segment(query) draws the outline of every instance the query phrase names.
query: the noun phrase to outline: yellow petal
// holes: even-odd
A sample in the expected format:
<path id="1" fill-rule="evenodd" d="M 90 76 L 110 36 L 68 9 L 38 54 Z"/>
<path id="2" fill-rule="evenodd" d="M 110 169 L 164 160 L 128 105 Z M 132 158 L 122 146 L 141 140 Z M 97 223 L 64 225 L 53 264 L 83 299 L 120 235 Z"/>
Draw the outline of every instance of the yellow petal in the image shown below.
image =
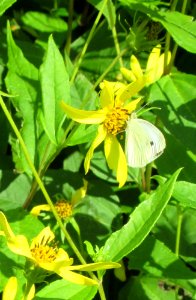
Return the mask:
<path id="1" fill-rule="evenodd" d="M 114 262 L 98 262 L 96 263 L 92 263 L 84 265 L 79 265 L 71 266 L 70 265 L 69 270 L 73 270 L 88 271 L 107 270 L 105 269 L 120 268 L 121 266 L 121 264 Z"/>
<path id="2" fill-rule="evenodd" d="M 91 111 L 81 110 L 77 109 L 66 104 L 62 101 L 61 104 L 62 107 L 65 112 L 69 117 L 77 122 L 87 124 L 98 124 L 103 122 L 105 118 L 107 113 L 104 109 L 95 111 Z"/>
<path id="3" fill-rule="evenodd" d="M 0 224 L 7 238 L 11 238 L 15 237 L 15 236 L 9 224 L 5 215 L 1 212 L 0 213 Z"/>
<path id="4" fill-rule="evenodd" d="M 43 244 L 43 245 L 48 243 L 52 241 L 55 237 L 53 232 L 51 230 L 49 226 L 48 226 L 44 228 L 33 240 L 31 244 L 31 249 L 35 247 L 37 245 Z"/>
<path id="5" fill-rule="evenodd" d="M 40 205 L 33 207 L 33 208 L 30 212 L 31 214 L 37 216 L 39 215 L 41 211 L 51 211 L 51 209 L 49 205 L 47 204 L 42 204 L 44 205 Z"/>
<path id="6" fill-rule="evenodd" d="M 127 164 L 125 155 L 120 144 L 117 139 L 117 138 L 112 135 L 107 135 L 106 139 L 105 137 L 104 149 L 106 158 L 109 168 L 111 168 L 116 174 L 117 180 L 119 183 L 119 187 L 122 187 L 125 183 L 127 179 Z"/>
<path id="7" fill-rule="evenodd" d="M 85 173 L 87 173 L 89 169 L 90 165 L 90 160 L 92 159 L 93 153 L 96 147 L 98 147 L 105 138 L 107 134 L 107 132 L 104 126 L 105 125 L 100 125 L 98 128 L 98 133 L 96 137 L 92 143 L 86 155 L 84 163 Z"/>
<path id="8" fill-rule="evenodd" d="M 19 255 L 21 255 L 29 258 L 32 259 L 32 257 L 29 245 L 27 240 L 25 236 L 23 235 L 18 235 L 13 238 L 7 240 L 7 244 L 11 251 Z"/>
<path id="9" fill-rule="evenodd" d="M 138 79 L 142 77 L 143 76 L 143 72 L 139 62 L 137 58 L 133 55 L 132 54 L 130 61 L 130 66 L 132 71 L 135 76 L 136 79 Z"/>
<path id="10" fill-rule="evenodd" d="M 0 213 L 0 223 L 4 233 L 7 240 L 7 244 L 11 251 L 17 254 L 32 258 L 31 257 L 31 254 L 28 242 L 25 236 L 21 235 L 14 235 L 14 234 L 9 224 L 5 215 L 1 212 Z"/>
<path id="11" fill-rule="evenodd" d="M 63 269 L 63 267 L 57 274 L 66 280 L 72 282 L 76 284 L 85 285 L 98 285 L 98 282 L 94 280 L 79 274 L 73 272 L 68 270 L 67 268 Z"/>
<path id="12" fill-rule="evenodd" d="M 126 68 L 122 67 L 121 66 L 120 71 L 125 79 L 129 82 L 136 81 L 136 77 L 132 71 Z"/>
<path id="13" fill-rule="evenodd" d="M 164 59 L 165 61 L 165 54 L 163 54 L 165 53 L 161 54 L 159 58 L 158 63 L 154 77 L 154 81 L 152 82 L 158 81 L 156 80 L 160 79 L 164 72 L 165 64 Z M 171 59 L 171 53 L 169 50 L 167 57 L 167 61 L 166 68 L 169 64 Z"/>
<path id="14" fill-rule="evenodd" d="M 141 101 L 142 97 L 139 97 L 139 98 L 130 102 L 123 107 L 128 110 L 129 113 L 134 112 L 132 111 L 136 110 L 137 104 Z"/>
<path id="15" fill-rule="evenodd" d="M 118 94 L 117 93 L 116 102 L 116 106 L 121 105 L 127 100 L 131 98 L 131 97 L 135 95 L 145 86 L 146 82 L 145 76 L 142 77 L 134 82 L 131 83 L 126 86 L 126 88 L 120 90 Z"/>
<path id="16" fill-rule="evenodd" d="M 101 87 L 102 89 L 100 93 L 100 104 L 102 108 L 109 106 L 112 107 L 114 106 L 114 92 L 113 85 L 109 82 L 105 80 L 102 83 Z"/>
<path id="17" fill-rule="evenodd" d="M 35 295 L 35 285 L 33 284 L 30 289 L 28 294 L 24 297 L 23 298 L 22 300 L 33 300 L 33 299 Z"/>
<path id="18" fill-rule="evenodd" d="M 4 288 L 3 293 L 2 300 L 15 300 L 16 295 L 17 291 L 17 278 L 13 276 L 14 277 L 10 277 L 7 282 L 6 286 Z"/>
<path id="19" fill-rule="evenodd" d="M 77 190 L 74 195 L 73 195 L 71 200 L 71 204 L 74 205 L 80 201 L 81 199 L 85 197 L 87 189 L 88 182 L 85 180 L 83 180 L 84 184 L 84 186 Z"/>
<path id="20" fill-rule="evenodd" d="M 153 83 L 155 81 L 155 77 L 156 71 L 158 67 L 159 60 L 161 49 L 161 45 L 157 45 L 157 46 L 153 48 L 149 56 L 147 63 L 145 74 L 147 78 L 147 83 Z"/>

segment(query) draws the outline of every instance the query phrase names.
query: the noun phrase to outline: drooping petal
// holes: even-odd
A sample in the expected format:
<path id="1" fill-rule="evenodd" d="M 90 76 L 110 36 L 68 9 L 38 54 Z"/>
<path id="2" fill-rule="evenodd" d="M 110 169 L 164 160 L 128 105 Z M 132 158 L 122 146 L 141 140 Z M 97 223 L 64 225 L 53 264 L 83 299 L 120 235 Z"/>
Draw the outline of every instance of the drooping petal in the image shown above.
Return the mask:
<path id="1" fill-rule="evenodd" d="M 115 136 L 111 135 L 107 135 L 106 139 L 105 137 L 104 149 L 106 158 L 109 168 L 111 168 L 116 174 L 117 180 L 119 183 L 119 187 L 122 187 L 125 183 L 127 179 L 127 164 L 125 155 L 120 144 Z"/>
<path id="2" fill-rule="evenodd" d="M 35 285 L 33 284 L 30 289 L 29 292 L 22 300 L 33 300 L 35 295 Z"/>
<path id="3" fill-rule="evenodd" d="M 49 226 L 48 226 L 44 228 L 33 240 L 31 244 L 31 249 L 35 247 L 37 246 L 35 245 L 38 245 L 43 244 L 43 245 L 48 243 L 52 241 L 55 237 L 53 232 L 51 230 Z"/>
<path id="4" fill-rule="evenodd" d="M 3 230 L 3 231 L 8 239 L 11 238 L 15 237 L 15 235 L 12 230 L 9 224 L 5 215 L 1 212 L 0 213 L 0 224 Z"/>
<path id="5" fill-rule="evenodd" d="M 161 45 L 157 45 L 157 46 L 153 48 L 150 54 L 147 62 L 145 74 L 147 79 L 147 82 L 148 84 L 154 82 L 154 79 L 157 67 L 158 67 L 159 60 L 161 49 Z"/>
<path id="6" fill-rule="evenodd" d="M 42 205 L 38 205 L 34 207 L 33 208 L 30 213 L 33 215 L 37 216 L 39 215 L 41 211 L 51 211 L 51 209 L 49 205 L 48 204 L 44 204 Z"/>
<path id="7" fill-rule="evenodd" d="M 136 81 L 137 78 L 136 77 L 132 71 L 126 68 L 122 67 L 121 66 L 120 71 L 125 79 L 129 82 Z"/>
<path id="8" fill-rule="evenodd" d="M 90 165 L 90 160 L 92 159 L 93 153 L 96 147 L 98 147 L 105 138 L 107 134 L 107 132 L 104 126 L 105 125 L 100 125 L 98 128 L 98 132 L 96 137 L 92 143 L 86 155 L 84 163 L 85 173 L 87 173 L 89 169 Z"/>
<path id="9" fill-rule="evenodd" d="M 12 230 L 9 224 L 5 215 L 1 212 L 0 213 L 0 223 L 4 233 L 7 240 L 7 244 L 11 251 L 17 254 L 32 258 L 31 257 L 31 254 L 29 245 L 27 240 L 25 236 L 21 235 L 15 235 Z"/>
<path id="10" fill-rule="evenodd" d="M 152 82 L 158 81 L 156 80 L 160 79 L 164 72 L 165 65 L 163 64 L 165 64 L 164 59 L 165 61 L 165 54 L 163 54 L 165 53 L 161 54 L 159 58 L 157 67 L 155 71 L 154 77 L 154 81 Z M 171 53 L 172 52 L 168 51 L 167 57 L 167 61 L 166 68 L 169 64 L 171 59 Z"/>
<path id="11" fill-rule="evenodd" d="M 102 108 L 107 107 L 113 107 L 114 105 L 114 91 L 112 82 L 109 82 L 105 80 L 100 84 L 101 89 L 102 89 L 100 93 L 100 104 Z"/>
<path id="12" fill-rule="evenodd" d="M 130 102 L 123 107 L 128 110 L 129 113 L 134 112 L 132 111 L 136 110 L 137 104 L 141 101 L 142 97 L 139 97 L 139 98 Z"/>
<path id="13" fill-rule="evenodd" d="M 143 76 L 143 72 L 139 62 L 137 58 L 133 55 L 132 54 L 130 61 L 130 67 L 132 71 L 136 78 L 137 79 L 141 78 Z"/>
<path id="14" fill-rule="evenodd" d="M 82 275 L 76 273 L 68 270 L 67 268 L 61 269 L 57 274 L 66 280 L 72 282 L 76 284 L 85 285 L 98 285 L 98 282 L 92 279 Z"/>
<path id="15" fill-rule="evenodd" d="M 88 182 L 85 180 L 83 180 L 84 184 L 84 186 L 77 190 L 72 197 L 71 202 L 71 203 L 73 206 L 79 202 L 80 202 L 81 199 L 85 197 L 87 189 Z"/>
<path id="16" fill-rule="evenodd" d="M 69 117 L 77 122 L 85 124 L 98 124 L 103 122 L 106 116 L 107 112 L 107 111 L 103 109 L 95 111 L 89 111 L 77 109 L 66 104 L 62 101 L 61 104 L 62 107 L 65 112 Z"/>
<path id="17" fill-rule="evenodd" d="M 2 300 L 15 300 L 16 295 L 17 291 L 17 278 L 13 276 L 14 277 L 10 277 L 7 282 L 5 287 L 4 288 L 3 293 Z"/>
<path id="18" fill-rule="evenodd" d="M 10 250 L 15 253 L 19 255 L 21 255 L 31 259 L 33 259 L 31 253 L 30 249 L 29 244 L 25 236 L 23 235 L 18 235 L 13 238 L 7 240 L 7 244 Z"/>
<path id="19" fill-rule="evenodd" d="M 125 101 L 129 99 L 133 96 L 137 94 L 140 90 L 142 90 L 146 83 L 146 79 L 145 76 L 142 76 L 141 78 L 129 84 L 123 89 L 119 90 L 116 97 L 116 106 L 118 106 L 123 105 Z"/>
<path id="20" fill-rule="evenodd" d="M 105 269 L 120 268 L 121 266 L 121 264 L 114 262 L 98 262 L 96 263 L 92 263 L 84 265 L 79 265 L 71 266 L 70 265 L 69 270 L 73 270 L 88 271 L 107 270 Z"/>

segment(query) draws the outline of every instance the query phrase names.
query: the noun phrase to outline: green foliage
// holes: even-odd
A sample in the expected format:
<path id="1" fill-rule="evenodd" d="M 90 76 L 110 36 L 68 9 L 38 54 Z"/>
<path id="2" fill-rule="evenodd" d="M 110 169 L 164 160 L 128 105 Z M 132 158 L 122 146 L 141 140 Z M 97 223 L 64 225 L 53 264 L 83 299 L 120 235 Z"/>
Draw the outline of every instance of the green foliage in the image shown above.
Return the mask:
<path id="1" fill-rule="evenodd" d="M 174 1 L 170 7 L 168 1 L 140 0 L 89 0 L 75 3 L 63 0 L 47 1 L 2 0 L 0 4 L 0 83 L 1 87 L 0 98 L 0 210 L 5 214 L 11 229 L 0 218 L 0 291 L 2 295 L 9 278 L 15 275 L 18 283 L 16 299 L 26 297 L 31 287 L 35 283 L 34 299 L 76 300 L 106 299 L 135 300 L 187 300 L 196 299 L 195 271 L 196 267 L 195 247 L 196 193 L 195 174 L 196 152 L 195 136 L 196 124 L 196 79 L 194 66 L 196 49 L 196 26 L 192 2 Z M 126 184 L 119 189 L 116 172 L 124 170 L 122 164 L 117 171 L 110 168 L 113 162 L 108 163 L 105 155 L 108 145 L 100 142 L 101 138 L 98 134 L 102 125 L 111 141 L 114 136 L 124 152 L 127 121 L 123 130 L 113 136 L 106 125 L 115 126 L 115 108 L 120 109 L 137 97 L 141 97 L 140 107 L 148 105 L 144 113 L 138 116 L 158 126 L 166 139 L 166 147 L 160 157 L 143 168 L 128 167 Z M 130 74 L 130 60 L 133 53 L 137 57 L 141 70 L 136 65 L 133 74 L 147 81 L 148 72 L 145 73 L 149 55 L 154 47 L 161 43 L 161 53 L 172 60 L 168 63 L 151 61 L 151 71 L 161 72 L 158 80 L 142 86 L 138 93 L 124 103 L 117 97 L 112 105 L 108 106 L 112 93 L 123 96 L 132 93 L 131 87 L 122 89 L 130 83 L 123 79 L 120 71 L 122 67 Z M 68 261 L 69 276 L 65 278 L 58 273 L 40 268 L 29 257 L 42 246 L 42 260 L 52 250 L 52 260 L 61 248 L 73 261 Z M 30 255 L 22 256 L 20 247 L 24 245 L 24 241 L 17 245 L 19 253 L 14 252 L 11 230 L 17 235 L 25 236 L 29 244 L 47 225 L 53 231 L 56 243 L 43 239 L 36 243 L 36 247 L 30 250 Z M 87 175 L 84 171 L 86 154 L 96 144 Z M 93 278 L 99 285 L 78 284 L 78 278 Z M 107 111 L 106 118 L 98 123 L 96 114 L 102 115 Z M 116 83 L 105 90 L 103 80 Z M 63 108 L 62 102 L 72 108 L 76 115 Z M 121 263 L 121 268 L 113 270 L 112 262 Z M 90 122 L 86 114 L 93 113 L 95 122 Z M 122 162 L 122 157 L 116 155 L 113 160 Z M 152 135 L 150 143 L 160 142 Z M 96 263 L 102 263 L 103 269 L 96 268 Z M 68 214 L 61 218 L 61 211 Z M 40 211 L 36 214 L 32 211 L 36 208 Z M 122 121 L 120 113 L 118 122 Z"/>

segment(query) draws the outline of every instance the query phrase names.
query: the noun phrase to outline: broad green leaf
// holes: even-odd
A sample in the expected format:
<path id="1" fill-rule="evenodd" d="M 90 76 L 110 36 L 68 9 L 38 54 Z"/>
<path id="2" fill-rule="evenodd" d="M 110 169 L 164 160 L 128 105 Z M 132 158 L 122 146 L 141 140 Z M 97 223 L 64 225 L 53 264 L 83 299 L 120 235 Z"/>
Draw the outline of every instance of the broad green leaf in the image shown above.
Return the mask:
<path id="1" fill-rule="evenodd" d="M 103 14 L 106 18 L 110 28 L 111 29 L 115 26 L 116 20 L 115 7 L 111 0 L 107 0 L 107 2 L 104 7 L 103 12 Z M 100 11 L 102 8 L 104 4 L 105 1 L 106 3 L 106 0 L 88 0 L 88 2 L 94 6 L 94 7 Z"/>
<path id="2" fill-rule="evenodd" d="M 181 205 L 185 207 L 189 207 L 195 209 L 196 209 L 196 197 L 195 199 L 196 193 L 196 184 L 184 181 L 177 181 L 174 188 L 173 196 L 180 204 Z"/>
<path id="3" fill-rule="evenodd" d="M 164 277 L 163 279 L 159 279 L 152 277 L 148 275 L 141 274 L 141 275 L 136 277 L 134 276 L 130 276 L 125 285 L 120 291 L 119 294 L 119 300 L 129 299 L 140 300 L 172 300 L 176 300 L 176 294 L 174 289 L 173 291 L 173 286 L 171 286 L 166 282 L 164 281 Z M 167 288 L 164 287 L 166 286 Z"/>
<path id="4" fill-rule="evenodd" d="M 166 245 L 152 236 L 148 236 L 144 242 L 134 251 L 129 255 L 129 268 L 139 270 L 148 274 L 155 277 L 168 279 L 169 281 L 181 286 L 185 288 L 192 293 L 194 291 L 189 280 L 195 279 L 195 273 L 188 268 L 181 258 L 177 257 L 177 255 L 170 250 Z"/>
<path id="5" fill-rule="evenodd" d="M 57 32 L 65 32 L 67 29 L 67 25 L 65 21 L 64 21 L 60 18 L 52 16 L 49 15 L 44 13 L 32 11 L 28 11 L 21 17 L 22 21 L 25 25 L 37 30 L 41 32 L 46 32 L 50 33 Z"/>
<path id="6" fill-rule="evenodd" d="M 181 170 L 177 170 L 167 182 L 161 186 L 158 187 L 157 190 L 150 195 L 149 198 L 140 204 L 138 206 L 130 216 L 130 219 L 127 224 L 123 226 L 120 230 L 114 232 L 106 242 L 100 254 L 99 260 L 107 260 L 118 261 L 139 246 L 151 230 L 156 222 L 159 218 L 161 214 L 168 202 L 172 194 L 175 182 Z"/>
<path id="7" fill-rule="evenodd" d="M 58 280 L 51 282 L 53 283 L 48 284 L 37 293 L 34 299 L 37 300 L 53 300 L 51 299 L 58 300 L 89 300 L 94 299 L 94 297 L 97 292 L 97 287 L 91 286 L 87 286 L 74 284 L 67 281 L 63 279 L 64 280 Z"/>
<path id="8" fill-rule="evenodd" d="M 14 2 L 15 4 L 16 0 L 1 0 L 0 5 L 0 17 Z"/>
<path id="9" fill-rule="evenodd" d="M 48 49 L 45 56 L 44 61 L 40 69 L 40 75 L 42 94 L 42 117 L 43 125 L 48 136 L 50 140 L 54 143 L 58 144 L 60 138 L 61 128 L 63 122 L 65 118 L 65 114 L 61 108 L 60 103 L 62 100 L 69 104 L 70 100 L 70 93 L 69 80 L 68 76 L 63 59 L 60 53 L 53 40 L 51 35 L 48 42 Z"/>
<path id="10" fill-rule="evenodd" d="M 129 5 L 129 7 L 137 11 L 140 11 L 147 15 L 155 21 L 160 23 L 164 26 L 174 39 L 177 44 L 188 51 L 196 54 L 196 23 L 192 17 L 187 15 L 183 15 L 182 13 L 174 11 L 165 11 L 157 8 L 156 3 L 153 3 L 153 1 L 141 1 L 139 4 L 138 1 L 130 0 L 120 0 L 125 6 Z"/>
<path id="11" fill-rule="evenodd" d="M 9 93 L 16 97 L 11 97 L 10 100 L 18 113 L 18 116 L 21 122 L 19 128 L 20 132 L 28 150 L 31 159 L 34 163 L 35 161 L 36 143 L 37 139 L 36 134 L 36 115 L 38 107 L 38 93 L 39 89 L 38 82 L 38 71 L 24 56 L 21 50 L 15 43 L 12 37 L 11 32 L 8 25 L 7 31 L 8 53 L 8 73 L 6 77 L 6 85 Z M 31 173 L 25 157 L 17 139 L 14 137 L 12 140 L 13 154 L 17 169 L 21 171 L 26 171 L 27 173 Z"/>
<path id="12" fill-rule="evenodd" d="M 182 167 L 184 168 L 181 174 L 182 179 L 191 182 L 195 182 L 196 176 L 195 170 L 196 154 L 195 156 L 196 150 L 195 138 L 196 120 L 195 105 L 196 91 L 195 87 L 196 83 L 196 76 L 182 73 L 176 73 L 166 76 L 165 76 L 153 85 L 150 92 L 149 101 L 153 105 L 162 109 L 156 111 L 156 113 L 161 120 L 166 129 L 164 134 L 166 139 L 166 148 L 163 154 L 157 162 L 159 173 L 163 176 L 170 173 L 173 173 L 176 168 Z"/>
<path id="13" fill-rule="evenodd" d="M 4 170 L 6 171 L 0 171 L 0 179 L 1 183 L 0 202 L 0 209 L 4 211 L 5 211 L 21 207 L 24 203 L 30 191 L 31 185 L 31 183 L 28 178 L 25 174 L 18 175 L 18 176 L 14 175 L 12 171 Z"/>

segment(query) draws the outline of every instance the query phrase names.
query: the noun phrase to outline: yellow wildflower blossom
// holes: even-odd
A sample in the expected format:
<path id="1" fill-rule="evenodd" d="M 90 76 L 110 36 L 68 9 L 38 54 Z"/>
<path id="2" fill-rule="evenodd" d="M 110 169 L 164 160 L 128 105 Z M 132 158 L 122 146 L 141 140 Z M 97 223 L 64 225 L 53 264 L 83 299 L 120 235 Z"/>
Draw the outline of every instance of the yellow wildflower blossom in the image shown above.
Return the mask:
<path id="1" fill-rule="evenodd" d="M 16 254 L 24 256 L 28 258 L 35 266 L 57 274 L 63 278 L 67 280 L 77 284 L 92 285 L 96 285 L 99 283 L 92 279 L 82 275 L 76 273 L 71 271 L 79 270 L 84 271 L 92 271 L 102 269 L 108 269 L 113 268 L 120 267 L 120 264 L 111 262 L 104 262 L 88 264 L 82 265 L 72 266 L 73 262 L 73 258 L 70 258 L 66 252 L 62 248 L 58 248 L 54 240 L 54 235 L 48 226 L 45 228 L 33 239 L 31 244 L 28 243 L 27 238 L 23 235 L 15 235 L 10 226 L 5 215 L 0 211 L 0 224 L 3 230 L 0 231 L 0 235 L 5 235 L 9 249 Z"/>
<path id="2" fill-rule="evenodd" d="M 86 194 L 87 186 L 88 182 L 85 180 L 83 180 L 84 184 L 84 186 L 78 189 L 73 195 L 70 201 L 69 202 L 63 199 L 59 199 L 54 205 L 57 212 L 60 217 L 60 218 L 65 219 L 71 216 L 72 215 L 74 206 L 78 203 L 84 198 Z M 38 205 L 34 207 L 31 211 L 31 214 L 38 216 L 39 215 L 41 211 L 51 211 L 51 207 L 47 204 L 41 204 L 43 205 Z"/>
<path id="3" fill-rule="evenodd" d="M 127 103 L 130 98 L 138 93 L 145 85 L 145 78 L 143 77 L 138 80 L 128 85 L 117 82 L 112 82 L 104 81 L 101 85 L 100 101 L 101 109 L 94 111 L 87 111 L 74 108 L 62 102 L 62 106 L 66 114 L 71 118 L 77 122 L 87 124 L 99 124 L 97 135 L 91 145 L 86 155 L 84 165 L 85 169 L 85 173 L 87 173 L 90 167 L 90 163 L 95 149 L 104 141 L 104 152 L 109 168 L 113 170 L 116 174 L 117 180 L 119 183 L 119 187 L 121 187 L 125 184 L 127 177 L 127 164 L 124 152 L 117 138 L 117 134 L 125 130 L 129 115 L 135 110 L 140 98 Z"/>

